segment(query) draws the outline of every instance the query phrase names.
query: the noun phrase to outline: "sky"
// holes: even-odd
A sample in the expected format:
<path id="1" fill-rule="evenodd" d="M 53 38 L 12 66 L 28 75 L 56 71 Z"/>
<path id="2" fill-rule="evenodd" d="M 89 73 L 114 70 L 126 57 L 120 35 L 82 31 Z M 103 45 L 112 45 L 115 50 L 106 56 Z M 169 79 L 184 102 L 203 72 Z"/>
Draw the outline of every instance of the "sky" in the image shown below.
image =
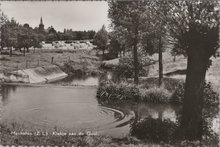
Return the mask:
<path id="1" fill-rule="evenodd" d="M 89 30 L 93 30 L 97 31 L 97 30 L 101 29 L 102 25 L 104 24 L 108 30 L 110 22 L 107 16 L 108 14 L 108 5 L 106 1 L 60 1 L 62 2 L 56 1 L 55 2 L 49 1 L 45 2 L 45 1 L 7 1 L 0 1 L 1 5 L 0 7 L 3 12 L 10 18 L 14 17 L 16 21 L 21 24 L 28 23 L 32 27 L 38 27 L 40 22 L 40 18 L 42 17 L 45 28 L 49 28 L 47 27 L 52 26 L 57 30 L 62 32 L 65 28 L 75 30 L 82 30 L 80 31 Z"/>

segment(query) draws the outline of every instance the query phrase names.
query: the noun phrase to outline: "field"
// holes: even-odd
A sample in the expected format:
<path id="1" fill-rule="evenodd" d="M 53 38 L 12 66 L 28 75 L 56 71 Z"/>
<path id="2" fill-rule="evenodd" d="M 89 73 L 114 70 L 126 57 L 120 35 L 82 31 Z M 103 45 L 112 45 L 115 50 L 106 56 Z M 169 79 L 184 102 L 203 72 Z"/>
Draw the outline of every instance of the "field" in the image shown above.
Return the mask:
<path id="1" fill-rule="evenodd" d="M 72 65 L 74 69 L 81 69 L 86 67 L 86 69 L 93 70 L 97 69 L 99 65 L 99 58 L 95 55 L 95 51 L 91 50 L 82 49 L 78 50 L 69 50 L 55 49 L 51 50 L 41 49 L 36 49 L 36 51 L 32 50 L 24 56 L 19 52 L 18 51 L 14 51 L 14 53 L 11 58 L 9 55 L 0 55 L 0 72 L 8 72 L 18 70 L 20 69 L 31 68 L 50 65 L 54 64 L 57 65 L 63 69 L 64 65 L 67 63 L 71 62 L 71 67 Z"/>
<path id="2" fill-rule="evenodd" d="M 177 72 L 180 71 L 184 73 L 187 67 L 187 57 L 182 56 L 178 56 L 176 57 L 176 61 L 173 61 L 174 56 L 173 58 L 168 52 L 164 52 L 166 53 L 163 53 L 163 73 L 165 74 L 170 73 L 172 74 L 170 77 L 178 79 L 185 79 L 185 74 L 181 74 Z M 220 72 L 220 57 L 215 58 L 213 57 L 210 59 L 212 60 L 212 64 L 208 70 L 206 74 L 206 78 L 207 82 L 211 82 L 215 91 L 219 91 L 218 90 L 220 87 L 220 76 L 219 78 Z M 157 63 L 151 66 L 150 65 L 149 75 L 147 76 L 152 77 L 157 77 L 158 75 L 158 61 Z M 157 61 L 158 60 L 158 56 L 156 53 L 152 58 Z"/>
<path id="3" fill-rule="evenodd" d="M 19 69 L 31 68 L 41 66 L 51 65 L 53 64 L 58 65 L 61 69 L 70 74 L 74 74 L 74 71 L 83 72 L 94 72 L 98 73 L 101 62 L 95 51 L 91 50 L 63 50 L 59 49 L 47 50 L 36 49 L 35 53 L 33 50 L 32 50 L 24 56 L 19 52 L 14 52 L 14 54 L 11 58 L 9 55 L 0 55 L 0 72 L 8 72 L 13 71 Z M 215 142 L 205 140 L 193 142 L 189 142 L 185 141 L 166 144 L 162 142 L 157 144 L 147 142 L 147 143 L 137 139 L 130 136 L 122 139 L 118 139 L 110 137 L 104 136 L 79 136 L 75 137 L 67 136 L 56 136 L 50 135 L 46 136 L 33 136 L 35 135 L 27 136 L 22 136 L 11 135 L 10 128 L 6 126 L 1 125 L 0 139 L 3 144 L 26 145 L 56 145 L 58 144 L 68 146 L 72 145 L 81 146 L 132 146 L 136 147 L 143 146 L 185 146 L 203 146 L 216 145 Z M 175 71 L 185 71 L 187 64 L 187 58 L 180 56 L 176 57 L 175 63 L 172 56 L 168 53 L 164 53 L 163 57 L 164 75 L 171 73 L 169 78 L 183 79 L 185 78 L 185 74 L 179 74 Z M 211 82 L 216 93 L 220 87 L 220 76 L 219 78 L 220 70 L 220 57 L 216 58 L 212 58 L 212 64 L 207 73 L 206 77 L 207 81 Z M 158 77 L 158 62 L 154 63 L 156 64 L 150 66 L 149 71 L 148 77 Z M 152 87 L 150 80 L 155 78 L 141 77 L 140 84 L 145 86 Z M 157 62 L 157 54 L 151 57 Z M 146 95 L 152 91 L 149 91 L 142 94 L 146 94 Z M 151 82 L 155 85 L 155 79 Z M 132 92 L 130 89 L 127 93 Z M 174 89 L 173 87 L 166 89 Z M 167 84 L 169 87 L 170 82 Z M 51 61 L 53 56 L 53 62 Z M 116 60 L 113 60 L 115 64 Z M 168 79 L 168 78 L 164 78 L 164 80 Z"/>
<path id="4" fill-rule="evenodd" d="M 23 57 L 23 54 L 17 51 L 11 57 L 8 55 L 0 55 L 0 72 L 8 72 L 20 69 L 30 68 L 49 65 L 53 64 L 58 65 L 62 69 L 68 73 L 70 68 L 76 71 L 92 72 L 99 73 L 98 69 L 101 62 L 97 56 L 96 51 L 92 50 L 83 49 L 77 50 L 48 49 L 36 49 L 36 51 L 32 50 Z M 185 74 L 179 74 L 178 71 L 182 71 L 184 73 L 187 67 L 187 58 L 183 56 L 177 56 L 175 62 L 169 52 L 162 53 L 163 54 L 163 72 L 165 75 L 171 73 L 170 77 L 180 79 L 185 79 Z M 208 70 L 206 76 L 206 80 L 212 83 L 214 90 L 217 91 L 220 87 L 220 57 L 216 58 L 212 57 L 212 64 Z M 156 63 L 150 66 L 144 68 L 149 68 L 148 77 L 157 77 L 158 73 L 158 61 Z M 116 59 L 108 61 L 102 62 L 110 64 L 113 62 L 112 64 L 116 64 Z M 151 58 L 156 61 L 158 60 L 158 55 L 154 54 Z M 51 62 L 53 57 L 53 63 Z M 140 78 L 145 78 L 144 76 Z"/>

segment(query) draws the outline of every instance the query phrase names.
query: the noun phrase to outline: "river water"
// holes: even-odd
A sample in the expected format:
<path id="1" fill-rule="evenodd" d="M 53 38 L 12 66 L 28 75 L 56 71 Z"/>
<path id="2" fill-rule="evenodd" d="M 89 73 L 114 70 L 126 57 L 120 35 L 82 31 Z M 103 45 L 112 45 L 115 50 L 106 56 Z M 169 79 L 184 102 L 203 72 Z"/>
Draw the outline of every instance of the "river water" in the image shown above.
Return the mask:
<path id="1" fill-rule="evenodd" d="M 102 135 L 108 135 L 116 137 L 122 137 L 128 135 L 130 131 L 132 122 L 136 119 L 140 120 L 141 118 L 150 117 L 154 119 L 158 118 L 171 120 L 173 122 L 177 122 L 177 115 L 179 111 L 179 107 L 175 107 L 170 105 L 161 105 L 140 103 L 135 105 L 122 105 L 120 107 L 103 106 L 99 104 L 96 98 L 97 87 L 100 79 L 96 77 L 85 77 L 83 78 L 76 78 L 68 79 L 55 83 L 54 86 L 22 86 L 2 85 L 1 88 L 0 102 L 1 114 L 1 123 L 13 126 L 16 129 L 24 128 L 28 130 L 52 131 L 57 130 L 64 130 L 70 132 L 92 131 Z M 219 119 L 215 118 L 212 121 L 212 125 L 213 130 L 217 130 L 219 122 Z M 59 84 L 64 85 L 81 85 L 83 86 L 75 86 L 69 87 L 55 86 Z"/>

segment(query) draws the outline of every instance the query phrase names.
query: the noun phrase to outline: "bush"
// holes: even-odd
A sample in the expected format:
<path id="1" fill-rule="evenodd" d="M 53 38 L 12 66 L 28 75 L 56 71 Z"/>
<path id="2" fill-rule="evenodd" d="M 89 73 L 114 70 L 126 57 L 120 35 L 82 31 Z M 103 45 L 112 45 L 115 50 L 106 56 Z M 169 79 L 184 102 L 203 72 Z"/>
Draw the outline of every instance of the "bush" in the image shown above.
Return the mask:
<path id="1" fill-rule="evenodd" d="M 133 78 L 134 76 L 134 64 L 132 55 L 127 55 L 119 59 L 119 65 L 114 68 L 113 71 L 118 77 Z M 144 66 L 145 65 L 150 63 L 150 59 L 146 57 L 140 57 L 139 60 L 139 67 L 138 65 L 139 75 L 141 75 L 139 76 L 148 75 L 148 69 L 145 69 Z"/>
<path id="2" fill-rule="evenodd" d="M 133 84 L 129 84 L 123 83 L 117 84 L 110 82 L 108 83 L 101 83 L 99 86 L 97 93 L 97 97 L 100 103 L 101 102 L 106 104 L 109 103 L 115 103 L 125 101 L 129 101 L 136 102 L 139 100 L 146 102 L 153 103 L 169 103 L 170 99 L 171 93 L 165 89 L 161 88 L 155 88 L 143 89 Z"/>
<path id="3" fill-rule="evenodd" d="M 130 100 L 131 101 L 138 101 L 139 99 L 139 89 L 135 85 L 131 84 L 128 85 L 123 83 L 118 84 L 112 83 L 101 83 L 98 89 L 97 93 L 97 97 L 99 101 L 105 104 L 110 103 L 116 103 L 118 102 Z"/>
<path id="4" fill-rule="evenodd" d="M 176 79 L 172 78 L 164 77 L 162 83 L 163 81 L 162 87 L 170 92 L 173 92 L 179 88 L 179 84 L 180 86 L 183 82 L 183 80 Z M 160 79 L 156 78 L 152 77 L 153 78 L 148 78 L 140 80 L 140 87 L 143 88 L 147 88 L 147 89 L 149 88 L 158 86 L 159 80 Z"/>
<path id="5" fill-rule="evenodd" d="M 170 120 L 163 120 L 159 118 L 158 119 L 150 118 L 148 117 L 136 123 L 133 123 L 131 129 L 131 134 L 132 136 L 136 136 L 137 138 L 145 141 L 158 143 L 162 141 L 165 142 L 169 142 L 174 140 L 175 136 L 175 132 L 177 128 L 177 124 L 176 124 Z"/>
<path id="6" fill-rule="evenodd" d="M 162 88 L 158 88 L 154 87 L 156 88 L 142 89 L 140 91 L 141 96 L 140 94 L 140 96 L 142 101 L 146 102 L 157 103 L 169 103 L 171 94 L 168 90 Z"/>
<path id="7" fill-rule="evenodd" d="M 204 104 L 208 106 L 214 105 L 218 105 L 219 103 L 219 98 L 218 100 L 219 94 L 214 91 L 212 87 L 210 81 L 209 83 L 205 83 L 203 91 L 204 92 L 203 94 Z M 181 84 L 180 84 L 174 93 L 171 99 L 171 102 L 177 104 L 181 104 L 183 103 L 184 93 L 185 84 L 183 83 Z"/>

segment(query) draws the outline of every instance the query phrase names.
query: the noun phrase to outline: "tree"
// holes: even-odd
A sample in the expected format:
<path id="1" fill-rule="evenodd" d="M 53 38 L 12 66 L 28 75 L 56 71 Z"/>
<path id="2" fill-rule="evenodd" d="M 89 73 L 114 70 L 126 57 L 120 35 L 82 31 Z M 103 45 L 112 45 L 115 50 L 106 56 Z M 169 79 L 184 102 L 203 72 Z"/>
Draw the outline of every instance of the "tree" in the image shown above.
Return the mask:
<path id="1" fill-rule="evenodd" d="M 94 42 L 98 47 L 98 48 L 102 50 L 103 54 L 104 57 L 104 53 L 107 47 L 109 38 L 108 36 L 108 32 L 106 30 L 104 24 L 101 29 L 97 32 L 94 38 Z"/>
<path id="2" fill-rule="evenodd" d="M 139 75 L 138 64 L 138 45 L 140 42 L 140 35 L 141 27 L 144 25 L 142 15 L 145 11 L 146 9 L 146 5 L 150 2 L 148 1 L 109 1 L 109 13 L 108 15 L 111 20 L 113 28 L 115 29 L 119 27 L 123 28 L 122 30 L 126 29 L 124 30 L 126 31 L 128 35 L 126 40 L 129 40 L 130 47 L 134 48 L 133 49 L 134 70 L 135 75 L 134 78 L 134 83 L 137 84 L 139 83 L 138 77 Z"/>
<path id="3" fill-rule="evenodd" d="M 117 58 L 119 53 L 121 53 L 122 49 L 121 45 L 117 39 L 113 38 L 111 38 L 108 48 L 110 56 L 113 58 Z"/>
<path id="4" fill-rule="evenodd" d="M 2 41 L 2 27 L 8 20 L 7 16 L 1 11 L 1 8 L 0 11 L 0 51 L 1 53 L 4 45 Z"/>
<path id="5" fill-rule="evenodd" d="M 83 35 L 82 36 L 82 32 L 80 31 L 76 31 L 76 40 L 81 40 Z"/>
<path id="6" fill-rule="evenodd" d="M 167 1 L 156 0 L 150 2 L 146 5 L 146 9 L 145 14 L 144 12 L 145 17 L 143 17 L 145 24 L 144 22 L 145 25 L 142 30 L 142 42 L 141 42 L 144 49 L 148 55 L 151 55 L 155 53 L 158 53 L 159 68 L 159 86 L 161 86 L 163 77 L 163 57 L 162 53 L 164 52 L 167 47 L 167 21 L 167 14 L 169 10 L 168 3 Z"/>
<path id="7" fill-rule="evenodd" d="M 93 39 L 96 33 L 95 31 L 91 30 L 89 31 L 88 32 L 88 39 Z"/>
<path id="8" fill-rule="evenodd" d="M 110 31 L 110 41 L 111 39 L 109 46 L 109 52 L 116 54 L 122 56 L 122 52 L 123 52 L 123 56 L 125 56 L 125 53 L 126 47 L 128 52 L 129 48 L 133 45 L 128 41 L 130 41 L 128 36 L 129 36 L 127 30 L 121 27 L 114 27 L 114 29 L 111 33 Z"/>
<path id="9" fill-rule="evenodd" d="M 12 56 L 12 48 L 15 47 L 16 47 L 17 41 L 17 35 L 19 24 L 12 18 L 11 20 L 7 20 L 2 26 L 1 31 L 1 37 L 2 47 L 6 47 L 10 49 L 10 54 L 8 55 Z"/>
<path id="10" fill-rule="evenodd" d="M 200 0 L 193 1 L 189 1 L 185 0 L 181 1 L 170 2 L 171 9 L 168 15 L 170 18 L 170 33 L 174 39 L 177 46 L 185 52 L 188 58 L 187 61 L 187 68 L 185 90 L 183 102 L 183 110 L 181 123 L 182 133 L 185 138 L 190 140 L 194 140 L 201 139 L 203 131 L 202 124 L 203 94 L 203 90 L 206 72 L 209 66 L 210 61 L 210 57 L 215 55 L 215 53 L 218 47 L 219 37 L 219 23 L 217 7 L 218 6 L 217 1 L 198 1 Z"/>

